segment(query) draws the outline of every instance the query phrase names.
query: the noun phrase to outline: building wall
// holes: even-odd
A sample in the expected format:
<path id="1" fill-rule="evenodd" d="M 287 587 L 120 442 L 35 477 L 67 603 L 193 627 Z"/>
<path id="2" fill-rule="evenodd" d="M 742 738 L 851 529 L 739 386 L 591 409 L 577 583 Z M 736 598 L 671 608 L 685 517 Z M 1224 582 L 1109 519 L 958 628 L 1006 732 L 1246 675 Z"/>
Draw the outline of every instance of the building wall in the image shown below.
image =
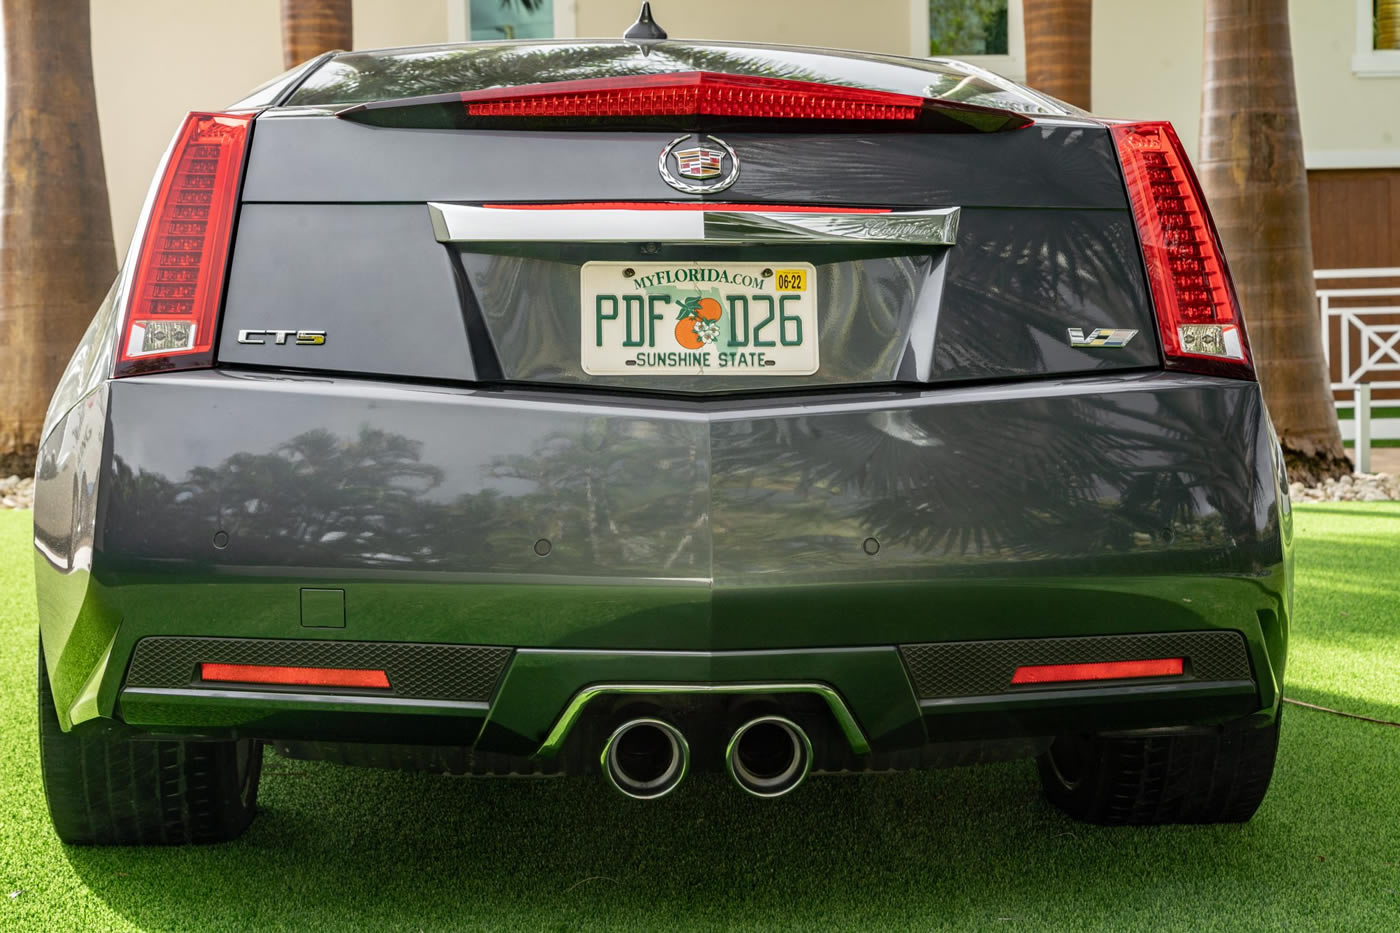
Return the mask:
<path id="1" fill-rule="evenodd" d="M 1357 3 L 1353 0 L 1291 0 L 1290 9 L 1296 76 L 1308 168 L 1313 169 L 1368 168 L 1400 168 L 1400 76 L 1360 77 L 1352 73 L 1351 58 L 1356 46 Z"/>
<path id="2" fill-rule="evenodd" d="M 243 96 L 249 90 L 281 71 L 280 0 L 241 0 L 237 3 L 210 3 L 185 0 L 92 0 L 90 6 L 95 87 L 118 257 L 124 255 L 152 175 L 184 112 L 217 109 Z"/>
<path id="3" fill-rule="evenodd" d="M 216 110 L 242 97 L 250 90 L 282 72 L 280 0 L 90 0 L 94 73 L 115 240 L 119 256 L 124 255 L 154 170 L 183 115 L 190 110 Z M 447 0 L 354 0 L 354 38 L 356 47 L 371 48 L 445 41 Z"/>
<path id="4" fill-rule="evenodd" d="M 1203 0 L 1173 0 L 1169 4 L 1147 0 L 1097 0 L 1093 6 L 1091 98 L 1094 112 L 1111 117 L 1137 119 L 1165 119 L 1172 122 L 1189 153 L 1198 152 L 1204 20 Z M 1332 2 L 1328 0 L 1303 0 L 1307 2 Z"/>
<path id="5" fill-rule="evenodd" d="M 1330 169 L 1308 171 L 1311 235 L 1315 269 L 1352 268 L 1400 268 L 1400 169 Z"/>
<path id="6" fill-rule="evenodd" d="M 908 0 L 759 0 L 703 0 L 694 3 L 677 0 L 657 0 L 653 4 L 655 18 L 671 37 L 714 39 L 861 49 L 903 55 L 908 55 L 911 47 L 910 28 L 913 6 Z M 585 36 L 617 37 L 634 21 L 640 6 L 639 0 L 576 0 L 577 35 Z"/>
<path id="7" fill-rule="evenodd" d="M 91 0 L 97 95 L 117 246 L 124 253 L 154 167 L 184 111 L 220 108 L 281 71 L 279 0 Z M 1400 77 L 1357 78 L 1351 71 L 1358 3 L 1354 0 L 1292 0 L 1291 12 L 1302 124 L 1309 168 L 1400 168 Z M 1204 0 L 1097 0 L 1094 7 L 1092 92 L 1095 111 L 1108 116 L 1171 119 L 1191 153 L 1198 150 Z M 672 36 L 844 47 L 907 55 L 912 46 L 912 24 L 919 21 L 914 0 L 706 0 L 700 3 L 656 0 L 656 17 Z M 355 0 L 354 46 L 366 48 L 440 42 L 461 31 L 466 0 Z M 617 37 L 636 16 L 639 0 L 555 0 L 572 7 L 576 35 Z"/>
<path id="8" fill-rule="evenodd" d="M 452 0 L 353 0 L 354 20 L 354 44 L 356 48 L 378 48 L 437 43 L 447 40 L 447 9 Z"/>

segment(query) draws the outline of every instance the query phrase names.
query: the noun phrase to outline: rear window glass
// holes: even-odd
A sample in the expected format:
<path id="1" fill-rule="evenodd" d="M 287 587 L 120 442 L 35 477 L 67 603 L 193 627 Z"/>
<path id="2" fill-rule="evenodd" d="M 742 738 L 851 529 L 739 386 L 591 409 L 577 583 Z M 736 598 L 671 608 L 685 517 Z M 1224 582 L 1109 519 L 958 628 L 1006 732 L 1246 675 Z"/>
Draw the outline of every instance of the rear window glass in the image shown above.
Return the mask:
<path id="1" fill-rule="evenodd" d="M 347 105 L 383 100 L 549 82 L 703 70 L 753 76 L 773 77 L 892 91 L 1032 114 L 1064 114 L 1072 111 L 1060 103 L 979 68 L 956 61 L 910 59 L 862 53 L 737 44 L 664 42 L 651 46 L 645 56 L 636 45 L 617 42 L 516 43 L 511 42 L 342 53 L 313 73 L 290 99 L 288 105 Z"/>

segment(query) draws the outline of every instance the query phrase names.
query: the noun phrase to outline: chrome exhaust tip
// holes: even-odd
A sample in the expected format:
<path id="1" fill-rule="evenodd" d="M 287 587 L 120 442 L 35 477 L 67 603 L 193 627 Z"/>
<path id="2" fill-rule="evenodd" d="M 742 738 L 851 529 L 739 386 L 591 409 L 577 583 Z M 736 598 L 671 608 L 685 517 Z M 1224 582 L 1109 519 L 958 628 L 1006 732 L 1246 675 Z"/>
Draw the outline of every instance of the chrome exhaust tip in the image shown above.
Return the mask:
<path id="1" fill-rule="evenodd" d="M 612 734 L 604 745 L 600 759 L 604 773 L 613 786 L 624 795 L 637 799 L 656 799 L 670 792 L 680 783 L 687 773 L 689 764 L 689 746 L 681 732 L 669 723 L 654 718 L 639 718 L 624 722 Z"/>
<path id="2" fill-rule="evenodd" d="M 743 790 L 758 797 L 773 798 L 788 793 L 803 782 L 810 770 L 812 762 L 812 746 L 804 730 L 791 720 L 777 716 L 762 716 L 749 721 L 737 729 L 731 738 L 726 751 L 726 767 L 731 777 Z"/>

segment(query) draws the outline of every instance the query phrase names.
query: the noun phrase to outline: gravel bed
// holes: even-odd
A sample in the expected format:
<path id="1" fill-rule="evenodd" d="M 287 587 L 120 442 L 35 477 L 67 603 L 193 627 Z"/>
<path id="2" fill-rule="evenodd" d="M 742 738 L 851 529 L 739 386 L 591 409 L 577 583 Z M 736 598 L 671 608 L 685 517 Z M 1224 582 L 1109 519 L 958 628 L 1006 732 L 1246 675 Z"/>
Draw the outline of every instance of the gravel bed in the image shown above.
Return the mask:
<path id="1" fill-rule="evenodd" d="M 1385 473 L 1359 473 L 1343 477 L 1339 480 L 1328 478 L 1321 485 L 1308 487 L 1300 483 L 1292 483 L 1289 490 L 1290 498 L 1295 502 L 1348 501 L 1377 501 L 1400 500 L 1400 477 Z"/>
<path id="2" fill-rule="evenodd" d="M 6 478 L 0 478 L 0 509 L 25 509 L 32 508 L 34 496 L 34 479 L 27 477 L 22 479 L 14 474 Z"/>

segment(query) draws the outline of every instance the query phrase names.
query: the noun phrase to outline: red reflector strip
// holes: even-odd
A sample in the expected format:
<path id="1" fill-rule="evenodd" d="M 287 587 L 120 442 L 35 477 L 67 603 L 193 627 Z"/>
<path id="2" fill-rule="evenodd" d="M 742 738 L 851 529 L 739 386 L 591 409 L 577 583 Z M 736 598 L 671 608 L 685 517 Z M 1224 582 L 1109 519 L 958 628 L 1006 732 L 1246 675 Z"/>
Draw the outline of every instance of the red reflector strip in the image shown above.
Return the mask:
<path id="1" fill-rule="evenodd" d="M 559 82 L 465 92 L 460 96 L 471 116 L 500 117 L 611 117 L 689 115 L 838 120 L 916 120 L 926 98 L 890 92 L 783 79 L 704 72 L 684 72 Z"/>
<path id="2" fill-rule="evenodd" d="M 1017 668 L 1011 682 L 1015 684 L 1030 684 L 1167 676 L 1178 676 L 1183 674 L 1184 658 L 1164 658 L 1158 659 L 1072 664 L 1021 666 Z"/>
<path id="3" fill-rule="evenodd" d="M 347 687 L 388 689 L 390 684 L 385 670 L 319 668 L 211 663 L 200 664 L 202 681 Z"/>
<path id="4" fill-rule="evenodd" d="M 766 204 L 710 202 L 552 202 L 548 203 L 484 203 L 480 207 L 495 209 L 530 210 L 643 210 L 666 211 L 716 211 L 739 212 L 795 213 L 839 213 L 862 214 L 891 213 L 891 208 L 830 207 L 815 205 L 776 205 Z"/>

